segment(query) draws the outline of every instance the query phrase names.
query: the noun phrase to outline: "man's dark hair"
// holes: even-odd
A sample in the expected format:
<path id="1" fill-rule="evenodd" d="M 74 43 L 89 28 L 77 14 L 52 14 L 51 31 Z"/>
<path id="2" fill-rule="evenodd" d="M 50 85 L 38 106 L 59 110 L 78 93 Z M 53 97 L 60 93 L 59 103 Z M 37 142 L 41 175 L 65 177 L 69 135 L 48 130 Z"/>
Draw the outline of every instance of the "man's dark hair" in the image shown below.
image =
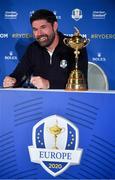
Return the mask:
<path id="1" fill-rule="evenodd" d="M 30 18 L 30 22 L 32 25 L 32 22 L 36 20 L 40 20 L 44 19 L 48 21 L 48 22 L 52 24 L 56 21 L 57 21 L 56 17 L 53 12 L 45 9 L 41 9 L 36 11 L 35 11 Z"/>

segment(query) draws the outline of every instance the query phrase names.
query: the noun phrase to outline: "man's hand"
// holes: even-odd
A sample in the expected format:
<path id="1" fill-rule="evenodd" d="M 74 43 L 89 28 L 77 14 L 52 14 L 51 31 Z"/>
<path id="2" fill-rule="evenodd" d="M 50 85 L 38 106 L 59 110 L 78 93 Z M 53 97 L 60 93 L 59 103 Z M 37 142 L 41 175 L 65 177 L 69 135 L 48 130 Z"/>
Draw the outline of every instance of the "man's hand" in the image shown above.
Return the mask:
<path id="1" fill-rule="evenodd" d="M 3 85 L 4 88 L 13 87 L 15 85 L 16 81 L 16 79 L 12 77 L 8 76 L 7 76 L 4 78 Z"/>
<path id="2" fill-rule="evenodd" d="M 36 89 L 48 89 L 50 85 L 48 80 L 43 78 L 39 76 L 35 76 L 31 77 L 31 78 L 30 82 L 36 87 L 38 88 Z"/>

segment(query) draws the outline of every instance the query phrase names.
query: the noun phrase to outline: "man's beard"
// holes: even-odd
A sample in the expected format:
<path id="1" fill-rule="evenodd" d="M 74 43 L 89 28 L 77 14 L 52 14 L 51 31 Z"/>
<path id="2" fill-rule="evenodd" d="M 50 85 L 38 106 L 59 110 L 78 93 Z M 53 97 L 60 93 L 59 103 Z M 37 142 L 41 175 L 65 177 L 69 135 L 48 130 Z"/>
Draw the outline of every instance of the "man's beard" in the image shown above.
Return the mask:
<path id="1" fill-rule="evenodd" d="M 36 39 L 41 47 L 49 47 L 51 45 L 55 38 L 55 32 L 52 32 L 49 36 L 46 34 L 40 36 L 36 38 Z M 43 38 L 43 39 L 42 40 L 42 38 Z"/>

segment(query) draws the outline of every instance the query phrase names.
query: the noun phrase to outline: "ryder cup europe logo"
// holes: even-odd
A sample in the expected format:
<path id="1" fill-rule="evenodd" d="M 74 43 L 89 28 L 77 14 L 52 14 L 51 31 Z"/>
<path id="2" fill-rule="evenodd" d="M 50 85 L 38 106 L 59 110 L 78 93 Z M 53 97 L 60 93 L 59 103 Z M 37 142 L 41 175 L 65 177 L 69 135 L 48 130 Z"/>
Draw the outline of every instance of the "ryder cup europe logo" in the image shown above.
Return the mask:
<path id="1" fill-rule="evenodd" d="M 77 127 L 72 123 L 68 120 L 60 116 L 56 115 L 52 115 L 38 122 L 33 128 L 32 141 L 33 139 L 33 146 L 29 146 L 29 151 L 31 162 L 37 163 L 41 165 L 47 172 L 54 176 L 56 176 L 62 173 L 71 165 L 79 165 L 82 153 L 83 150 L 78 148 L 79 138 L 79 132 Z"/>

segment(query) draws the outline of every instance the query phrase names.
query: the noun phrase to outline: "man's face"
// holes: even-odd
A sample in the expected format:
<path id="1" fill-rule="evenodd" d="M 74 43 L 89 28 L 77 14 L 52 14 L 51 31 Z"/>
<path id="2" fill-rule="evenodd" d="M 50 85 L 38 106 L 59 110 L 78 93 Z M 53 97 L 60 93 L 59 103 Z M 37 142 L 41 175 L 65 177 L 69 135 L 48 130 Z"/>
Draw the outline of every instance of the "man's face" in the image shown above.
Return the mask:
<path id="1" fill-rule="evenodd" d="M 47 20 L 35 20 L 34 22 L 33 20 L 32 26 L 33 30 L 33 34 L 36 40 L 37 40 L 40 45 L 40 46 L 45 47 L 49 47 L 51 45 L 55 38 L 55 33 L 57 29 L 57 22 L 54 22 L 53 26 L 51 23 L 47 22 Z"/>

